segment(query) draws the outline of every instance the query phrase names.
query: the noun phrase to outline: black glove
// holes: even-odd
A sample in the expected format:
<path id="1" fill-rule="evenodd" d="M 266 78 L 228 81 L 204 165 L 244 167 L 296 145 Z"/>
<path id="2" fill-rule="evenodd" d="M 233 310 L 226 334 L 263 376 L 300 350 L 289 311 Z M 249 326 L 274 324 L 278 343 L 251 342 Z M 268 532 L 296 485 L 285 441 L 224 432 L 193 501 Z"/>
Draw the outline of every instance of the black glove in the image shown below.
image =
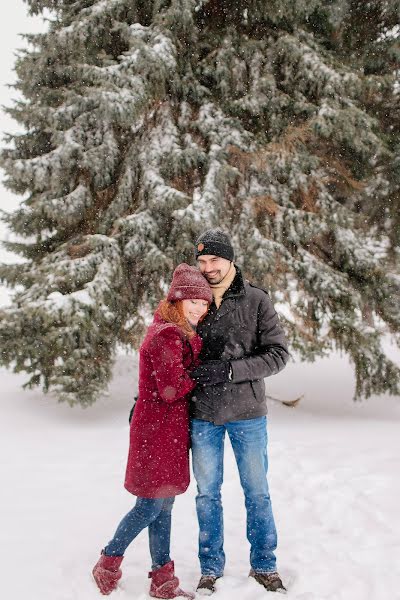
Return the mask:
<path id="1" fill-rule="evenodd" d="M 203 364 L 197 367 L 190 373 L 190 377 L 199 385 L 213 385 L 231 380 L 231 375 L 232 369 L 229 361 L 216 360 L 212 360 L 203 363 Z"/>

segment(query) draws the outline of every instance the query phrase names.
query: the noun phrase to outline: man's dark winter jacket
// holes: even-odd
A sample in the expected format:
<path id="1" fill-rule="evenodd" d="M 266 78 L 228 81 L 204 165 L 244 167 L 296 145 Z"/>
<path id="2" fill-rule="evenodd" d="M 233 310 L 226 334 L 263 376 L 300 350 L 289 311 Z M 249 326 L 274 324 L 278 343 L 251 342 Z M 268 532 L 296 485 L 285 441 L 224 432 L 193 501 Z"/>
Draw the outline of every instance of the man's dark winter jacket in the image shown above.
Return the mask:
<path id="1" fill-rule="evenodd" d="M 277 315 L 267 292 L 245 281 L 238 267 L 236 267 L 237 273 L 231 287 L 225 292 L 219 310 L 213 302 L 206 317 L 199 325 L 197 330 L 203 341 L 203 347 L 200 357 L 202 362 L 210 360 L 228 360 L 232 366 L 232 381 L 210 386 L 197 386 L 192 395 L 190 408 L 192 417 L 210 421 L 217 424 L 244 419 L 256 418 L 267 414 L 264 378 L 277 373 L 283 369 L 289 357 L 286 340 Z"/>

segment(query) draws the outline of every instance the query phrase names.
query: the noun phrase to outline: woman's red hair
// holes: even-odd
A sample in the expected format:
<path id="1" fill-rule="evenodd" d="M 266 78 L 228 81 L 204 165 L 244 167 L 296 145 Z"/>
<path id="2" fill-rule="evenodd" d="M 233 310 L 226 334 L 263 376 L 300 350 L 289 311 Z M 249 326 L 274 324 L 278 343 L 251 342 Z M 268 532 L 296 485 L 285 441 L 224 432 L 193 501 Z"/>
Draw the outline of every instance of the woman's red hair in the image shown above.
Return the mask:
<path id="1" fill-rule="evenodd" d="M 160 303 L 157 309 L 157 312 L 164 321 L 176 324 L 181 330 L 189 339 L 193 337 L 196 333 L 191 326 L 184 315 L 183 308 L 182 300 L 174 302 L 170 302 L 164 298 Z M 204 318 L 207 313 L 205 313 L 200 320 L 200 321 Z"/>

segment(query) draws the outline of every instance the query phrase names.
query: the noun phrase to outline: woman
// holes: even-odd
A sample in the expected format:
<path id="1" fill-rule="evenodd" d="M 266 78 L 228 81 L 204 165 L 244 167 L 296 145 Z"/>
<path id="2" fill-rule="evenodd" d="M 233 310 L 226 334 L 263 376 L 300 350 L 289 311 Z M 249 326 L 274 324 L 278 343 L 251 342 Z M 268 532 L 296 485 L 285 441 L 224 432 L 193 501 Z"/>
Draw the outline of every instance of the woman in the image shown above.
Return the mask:
<path id="1" fill-rule="evenodd" d="M 189 484 L 189 430 L 188 395 L 196 385 L 187 373 L 197 365 L 202 342 L 195 330 L 198 323 L 205 315 L 212 300 L 212 293 L 206 280 L 197 269 L 183 263 L 175 269 L 171 286 L 166 299 L 160 303 L 140 349 L 139 372 L 139 394 L 131 422 L 129 451 L 125 482 L 126 489 L 138 497 L 135 506 L 122 520 L 109 544 L 104 548 L 98 561 L 93 570 L 93 576 L 101 592 L 106 595 L 116 588 L 122 573 L 120 567 L 125 550 L 142 529 L 148 527 L 150 552 L 152 563 L 150 595 L 157 598 L 175 598 L 179 596 L 194 598 L 193 594 L 185 592 L 179 588 L 179 581 L 174 572 L 174 564 L 170 557 L 171 512 L 175 495 L 185 492 Z"/>

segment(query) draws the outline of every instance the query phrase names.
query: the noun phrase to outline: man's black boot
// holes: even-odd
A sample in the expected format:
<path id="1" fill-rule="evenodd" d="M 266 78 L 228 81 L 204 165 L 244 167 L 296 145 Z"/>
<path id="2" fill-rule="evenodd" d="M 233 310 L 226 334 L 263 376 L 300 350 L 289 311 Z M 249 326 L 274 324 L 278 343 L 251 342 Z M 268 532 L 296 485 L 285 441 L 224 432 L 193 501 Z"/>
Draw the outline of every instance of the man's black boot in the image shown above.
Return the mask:
<path id="1" fill-rule="evenodd" d="M 286 592 L 286 588 L 283 585 L 281 578 L 277 572 L 263 573 L 258 573 L 251 569 L 249 575 L 251 577 L 252 577 L 261 585 L 268 591 L 284 593 Z"/>
<path id="2" fill-rule="evenodd" d="M 215 585 L 216 581 L 221 577 L 219 577 L 212 575 L 202 575 L 200 579 L 197 587 L 196 592 L 202 595 L 209 595 L 213 594 L 216 590 Z"/>

